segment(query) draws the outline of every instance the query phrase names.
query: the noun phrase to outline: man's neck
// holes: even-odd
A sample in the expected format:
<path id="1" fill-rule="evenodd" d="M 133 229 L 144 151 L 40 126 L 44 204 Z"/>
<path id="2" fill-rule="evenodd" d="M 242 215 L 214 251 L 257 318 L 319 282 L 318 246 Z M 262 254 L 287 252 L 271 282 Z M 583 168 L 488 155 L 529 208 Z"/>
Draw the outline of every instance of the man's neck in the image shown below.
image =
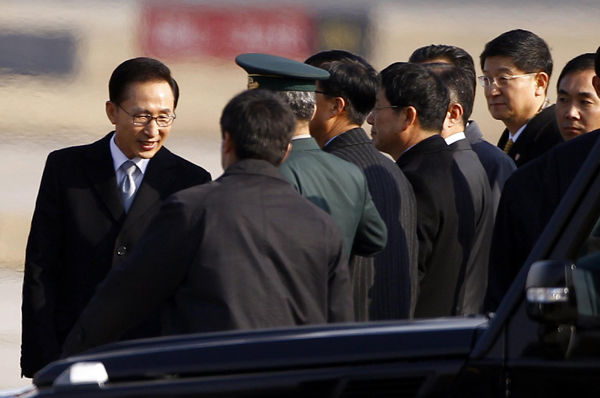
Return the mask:
<path id="1" fill-rule="evenodd" d="M 335 123 L 329 131 L 317 140 L 321 149 L 328 142 L 339 135 L 344 133 L 352 129 L 361 127 L 360 125 L 347 121 Z"/>
<path id="2" fill-rule="evenodd" d="M 293 137 L 301 136 L 306 135 L 310 135 L 309 126 L 309 121 L 297 120 L 295 132 L 294 131 Z"/>

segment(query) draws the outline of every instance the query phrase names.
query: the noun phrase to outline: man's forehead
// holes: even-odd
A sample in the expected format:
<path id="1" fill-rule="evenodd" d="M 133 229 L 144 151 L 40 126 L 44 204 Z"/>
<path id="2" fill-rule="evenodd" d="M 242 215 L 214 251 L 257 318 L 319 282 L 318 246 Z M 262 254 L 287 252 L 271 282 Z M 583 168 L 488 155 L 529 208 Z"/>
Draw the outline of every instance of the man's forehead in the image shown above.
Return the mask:
<path id="1" fill-rule="evenodd" d="M 580 70 L 571 72 L 563 76 L 558 85 L 559 90 L 576 89 L 587 92 L 589 91 L 594 92 L 593 85 L 593 76 L 595 76 L 595 72 L 592 68 L 587 70 Z"/>
<path id="2" fill-rule="evenodd" d="M 487 57 L 484 63 L 483 71 L 487 73 L 512 73 L 523 72 L 518 68 L 516 67 L 513 61 L 510 57 L 500 56 Z"/>

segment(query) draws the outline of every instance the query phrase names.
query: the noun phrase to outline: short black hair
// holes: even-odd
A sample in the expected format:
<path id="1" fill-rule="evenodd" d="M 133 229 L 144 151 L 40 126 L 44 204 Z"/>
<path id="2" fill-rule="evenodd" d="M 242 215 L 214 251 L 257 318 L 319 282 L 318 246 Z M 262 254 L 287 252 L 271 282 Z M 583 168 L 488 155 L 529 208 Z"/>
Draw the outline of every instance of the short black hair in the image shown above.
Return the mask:
<path id="1" fill-rule="evenodd" d="M 553 63 L 549 47 L 545 41 L 535 34 L 529 31 L 520 29 L 516 29 L 504 33 L 487 43 L 480 57 L 481 67 L 483 70 L 486 58 L 494 56 L 509 57 L 517 68 L 526 73 L 545 72 L 551 77 L 553 67 Z"/>
<path id="2" fill-rule="evenodd" d="M 314 113 L 316 104 L 316 97 L 314 92 L 300 91 L 275 91 L 290 107 L 294 113 L 297 120 L 306 121 L 310 121 Z"/>
<path id="3" fill-rule="evenodd" d="M 109 98 L 111 102 L 118 104 L 126 100 L 127 95 L 127 91 L 132 83 L 159 82 L 164 81 L 168 83 L 173 91 L 174 99 L 174 109 L 177 105 L 179 96 L 179 88 L 174 78 L 172 77 L 170 69 L 164 64 L 156 59 L 143 57 L 130 59 L 120 64 L 113 72 L 109 81 Z"/>
<path id="4" fill-rule="evenodd" d="M 595 65 L 595 70 L 596 74 L 600 79 L 600 48 L 599 46 L 596 52 Z"/>
<path id="5" fill-rule="evenodd" d="M 328 96 L 341 97 L 347 102 L 346 110 L 350 121 L 361 126 L 374 107 L 380 83 L 377 71 L 365 60 L 358 55 L 342 50 L 332 50 L 318 53 L 308 58 L 305 63 L 325 70 L 330 73 L 330 78 L 319 82 L 321 88 Z"/>
<path id="6" fill-rule="evenodd" d="M 441 132 L 449 104 L 449 91 L 440 78 L 422 65 L 402 62 L 398 62 L 390 65 L 381 72 L 381 80 L 385 95 L 390 104 L 401 109 L 410 106 L 416 109 L 420 125 L 424 130 Z"/>
<path id="7" fill-rule="evenodd" d="M 474 99 L 474 88 L 471 83 L 470 78 L 465 74 L 463 70 L 451 64 L 441 63 L 431 63 L 429 64 L 424 64 L 425 67 L 440 77 L 448 89 L 451 102 L 461 104 L 463 108 L 463 112 L 462 119 L 465 127 L 466 126 L 473 109 Z"/>
<path id="8" fill-rule="evenodd" d="M 259 89 L 245 91 L 235 96 L 224 108 L 220 120 L 222 135 L 228 132 L 234 144 L 236 157 L 240 159 L 254 159 L 265 160 L 277 167 L 283 160 L 295 129 L 296 119 L 290 107 L 275 93 L 268 90 Z"/>
<path id="9" fill-rule="evenodd" d="M 595 64 L 596 54 L 592 53 L 587 53 L 578 56 L 569 61 L 562 70 L 559 76 L 557 83 L 557 91 L 561 82 L 564 77 L 569 74 L 590 70 L 595 71 Z"/>
<path id="10" fill-rule="evenodd" d="M 421 47 L 414 51 L 410 57 L 409 62 L 421 64 L 438 60 L 443 60 L 461 69 L 469 79 L 473 87 L 474 96 L 476 91 L 477 79 L 473 57 L 466 51 L 459 47 L 447 45 L 433 45 Z"/>

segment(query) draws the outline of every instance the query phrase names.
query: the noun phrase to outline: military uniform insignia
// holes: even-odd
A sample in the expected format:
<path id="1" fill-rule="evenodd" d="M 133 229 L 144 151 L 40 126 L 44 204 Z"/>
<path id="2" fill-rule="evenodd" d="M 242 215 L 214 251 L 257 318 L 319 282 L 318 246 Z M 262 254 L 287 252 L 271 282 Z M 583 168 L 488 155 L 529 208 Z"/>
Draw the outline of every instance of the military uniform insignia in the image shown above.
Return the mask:
<path id="1" fill-rule="evenodd" d="M 258 82 L 254 81 L 254 79 L 250 76 L 248 76 L 248 82 L 247 87 L 249 90 L 258 89 L 260 86 Z"/>

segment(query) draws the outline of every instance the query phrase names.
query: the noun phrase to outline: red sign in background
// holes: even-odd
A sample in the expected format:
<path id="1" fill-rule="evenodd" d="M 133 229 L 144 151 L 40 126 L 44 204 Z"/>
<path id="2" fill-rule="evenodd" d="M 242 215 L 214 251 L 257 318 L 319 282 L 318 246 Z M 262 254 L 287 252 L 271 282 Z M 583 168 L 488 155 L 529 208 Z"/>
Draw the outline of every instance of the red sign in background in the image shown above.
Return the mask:
<path id="1" fill-rule="evenodd" d="M 146 55 L 157 58 L 183 61 L 210 58 L 231 59 L 242 53 L 251 52 L 262 52 L 297 59 L 303 59 L 314 53 L 315 41 L 315 28 L 313 20 L 303 9 L 291 7 L 279 8 L 261 8 L 236 5 L 225 8 L 201 5 L 173 5 L 165 6 L 158 4 L 146 3 L 142 15 L 142 22 L 140 30 L 140 43 Z"/>

